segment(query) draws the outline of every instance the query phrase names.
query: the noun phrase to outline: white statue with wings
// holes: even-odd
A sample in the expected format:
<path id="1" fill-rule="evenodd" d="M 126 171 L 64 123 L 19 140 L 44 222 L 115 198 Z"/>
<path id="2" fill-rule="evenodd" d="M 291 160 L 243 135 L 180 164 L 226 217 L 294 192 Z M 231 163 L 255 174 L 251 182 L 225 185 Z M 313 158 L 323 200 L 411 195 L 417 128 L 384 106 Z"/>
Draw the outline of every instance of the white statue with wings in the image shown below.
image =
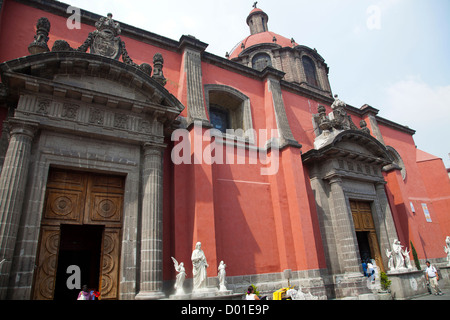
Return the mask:
<path id="1" fill-rule="evenodd" d="M 174 287 L 176 291 L 176 295 L 181 295 L 185 294 L 183 287 L 184 281 L 186 277 L 185 269 L 184 267 L 184 263 L 182 262 L 179 264 L 177 260 L 173 257 L 172 256 L 172 261 L 173 259 L 175 269 L 178 273 L 176 277 L 176 282 L 174 286 Z"/>

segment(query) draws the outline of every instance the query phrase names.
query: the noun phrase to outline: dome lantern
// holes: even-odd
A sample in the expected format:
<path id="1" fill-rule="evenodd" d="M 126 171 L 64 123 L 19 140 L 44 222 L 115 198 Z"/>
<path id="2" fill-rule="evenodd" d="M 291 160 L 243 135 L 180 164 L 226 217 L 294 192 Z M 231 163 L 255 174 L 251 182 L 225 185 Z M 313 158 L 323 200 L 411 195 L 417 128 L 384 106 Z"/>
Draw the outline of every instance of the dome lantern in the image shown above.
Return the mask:
<path id="1" fill-rule="evenodd" d="M 268 20 L 269 20 L 268 16 L 265 12 L 260 9 L 256 7 L 257 3 L 256 1 L 253 6 L 254 8 L 250 13 L 248 17 L 247 18 L 247 23 L 250 28 L 250 31 L 251 35 L 263 32 L 269 31 L 268 28 Z"/>

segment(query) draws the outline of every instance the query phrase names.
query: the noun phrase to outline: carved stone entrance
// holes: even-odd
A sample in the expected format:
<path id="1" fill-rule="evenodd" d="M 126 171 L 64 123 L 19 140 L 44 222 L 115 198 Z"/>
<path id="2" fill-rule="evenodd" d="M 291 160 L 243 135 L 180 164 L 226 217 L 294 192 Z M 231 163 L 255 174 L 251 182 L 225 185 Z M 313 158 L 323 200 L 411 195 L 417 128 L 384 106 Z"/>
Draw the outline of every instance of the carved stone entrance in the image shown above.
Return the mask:
<path id="1" fill-rule="evenodd" d="M 58 288 L 61 288 L 62 275 L 65 271 L 57 264 L 75 265 L 81 268 L 81 272 L 89 274 L 81 279 L 89 280 L 90 287 L 100 291 L 102 299 L 117 299 L 119 286 L 119 266 L 124 190 L 125 177 L 73 171 L 51 168 L 47 184 L 46 197 L 41 227 L 38 262 L 34 284 L 33 299 L 51 300 L 55 298 L 55 287 L 58 274 Z"/>

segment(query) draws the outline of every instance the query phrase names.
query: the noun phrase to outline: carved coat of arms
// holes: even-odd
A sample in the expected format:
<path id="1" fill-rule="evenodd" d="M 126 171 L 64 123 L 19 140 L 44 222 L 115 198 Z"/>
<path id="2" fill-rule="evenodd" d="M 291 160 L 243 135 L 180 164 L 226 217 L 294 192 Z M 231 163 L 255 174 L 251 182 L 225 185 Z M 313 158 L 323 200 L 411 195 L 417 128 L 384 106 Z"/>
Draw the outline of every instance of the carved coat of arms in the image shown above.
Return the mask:
<path id="1" fill-rule="evenodd" d="M 114 59 L 118 59 L 121 54 L 121 41 L 119 35 L 121 31 L 119 24 L 112 19 L 112 14 L 108 14 L 107 17 L 102 17 L 95 25 L 97 29 L 93 32 L 92 36 L 91 53 L 97 54 Z"/>

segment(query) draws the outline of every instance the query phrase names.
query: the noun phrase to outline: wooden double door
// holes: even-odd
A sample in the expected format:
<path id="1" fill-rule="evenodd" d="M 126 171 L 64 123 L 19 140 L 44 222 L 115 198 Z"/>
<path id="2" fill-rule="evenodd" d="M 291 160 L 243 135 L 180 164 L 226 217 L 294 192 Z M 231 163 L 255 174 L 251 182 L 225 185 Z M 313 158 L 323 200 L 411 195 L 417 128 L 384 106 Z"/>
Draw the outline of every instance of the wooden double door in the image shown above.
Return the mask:
<path id="1" fill-rule="evenodd" d="M 350 201 L 351 210 L 360 252 L 361 260 L 374 259 L 381 272 L 385 270 L 383 265 L 381 253 L 375 226 L 371 209 L 371 202 L 355 201 Z"/>
<path id="2" fill-rule="evenodd" d="M 33 298 L 40 300 L 76 299 L 80 290 L 72 287 L 78 284 L 87 285 L 89 289 L 100 291 L 100 299 L 118 299 L 122 221 L 125 177 L 82 172 L 51 168 L 48 177 L 43 215 L 41 224 L 39 248 L 37 259 L 33 290 Z M 80 275 L 80 279 L 75 278 Z"/>

